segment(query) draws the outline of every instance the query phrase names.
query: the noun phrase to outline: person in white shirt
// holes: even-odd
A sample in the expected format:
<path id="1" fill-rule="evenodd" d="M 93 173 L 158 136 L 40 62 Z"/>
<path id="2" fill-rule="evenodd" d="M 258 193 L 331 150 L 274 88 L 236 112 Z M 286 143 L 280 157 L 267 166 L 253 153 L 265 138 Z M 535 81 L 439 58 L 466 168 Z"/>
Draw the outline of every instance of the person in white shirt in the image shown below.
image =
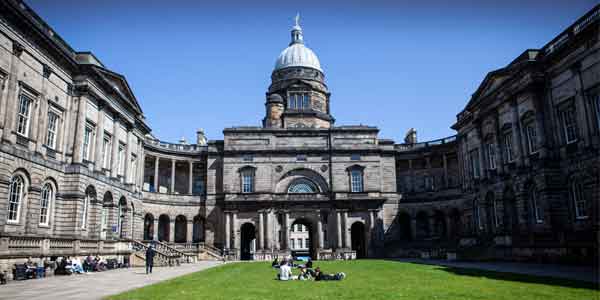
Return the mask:
<path id="1" fill-rule="evenodd" d="M 292 280 L 293 280 L 293 277 L 291 268 L 286 261 L 284 264 L 280 266 L 280 270 L 279 274 L 278 279 L 283 281 Z"/>

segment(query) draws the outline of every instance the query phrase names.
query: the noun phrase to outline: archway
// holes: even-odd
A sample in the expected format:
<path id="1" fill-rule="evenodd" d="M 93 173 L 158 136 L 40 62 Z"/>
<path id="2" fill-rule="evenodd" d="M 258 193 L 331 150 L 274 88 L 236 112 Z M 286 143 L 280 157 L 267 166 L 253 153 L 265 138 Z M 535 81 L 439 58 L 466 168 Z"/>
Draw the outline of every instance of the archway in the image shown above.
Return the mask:
<path id="1" fill-rule="evenodd" d="M 445 239 L 446 237 L 446 229 L 447 231 L 445 220 L 445 215 L 442 211 L 438 210 L 437 209 L 434 213 L 434 227 L 433 229 L 435 237 L 441 239 Z"/>
<path id="2" fill-rule="evenodd" d="M 460 211 L 456 208 L 452 208 L 449 214 L 450 222 L 450 226 L 449 230 L 451 239 L 456 241 L 459 240 L 462 234 L 462 224 Z"/>
<path id="3" fill-rule="evenodd" d="M 114 204 L 113 203 L 113 198 L 111 192 L 107 191 L 104 195 L 102 205 L 101 212 L 100 233 L 101 239 L 106 239 L 108 234 L 110 231 L 110 214 L 111 208 Z"/>
<path id="4" fill-rule="evenodd" d="M 205 223 L 204 219 L 200 216 L 195 216 L 193 222 L 193 234 L 192 239 L 193 237 L 193 242 L 196 243 L 203 242 L 205 238 L 204 229 L 205 231 Z"/>
<path id="5" fill-rule="evenodd" d="M 143 239 L 146 240 L 153 240 L 154 238 L 154 216 L 149 213 L 145 215 L 144 220 L 144 232 Z"/>
<path id="6" fill-rule="evenodd" d="M 125 197 L 121 197 L 118 204 L 118 218 L 117 222 L 118 222 L 117 226 L 120 238 L 125 238 L 125 234 L 126 230 L 125 226 L 125 221 L 127 209 L 127 203 Z"/>
<path id="7" fill-rule="evenodd" d="M 351 247 L 353 251 L 356 251 L 356 257 L 360 259 L 366 257 L 366 241 L 365 237 L 366 233 L 364 223 L 356 221 L 358 222 L 353 223 L 351 227 Z"/>
<path id="8" fill-rule="evenodd" d="M 176 217 L 175 222 L 175 243 L 185 243 L 187 240 L 187 220 L 185 216 L 181 215 L 180 215 Z"/>
<path id="9" fill-rule="evenodd" d="M 512 189 L 509 188 L 504 191 L 503 196 L 503 226 L 505 232 L 516 232 L 518 229 L 518 215 L 516 203 L 516 199 L 514 193 Z"/>
<path id="10" fill-rule="evenodd" d="M 256 247 L 256 231 L 254 225 L 250 223 L 244 223 L 241 227 L 241 239 L 240 260 L 251 260 L 254 258 L 254 254 Z"/>
<path id="11" fill-rule="evenodd" d="M 161 241 L 169 241 L 170 233 L 170 219 L 168 215 L 162 214 L 164 215 L 160 215 L 159 219 L 158 230 L 158 240 Z"/>
<path id="12" fill-rule="evenodd" d="M 429 221 L 427 213 L 423 211 L 422 211 L 417 214 L 416 219 L 416 234 L 419 239 L 423 239 L 428 238 L 430 234 Z"/>
<path id="13" fill-rule="evenodd" d="M 399 231 L 399 240 L 404 241 L 410 241 L 412 238 L 410 214 L 403 212 L 398 215 L 397 222 L 397 223 L 399 227 L 398 233 Z"/>
<path id="14" fill-rule="evenodd" d="M 313 236 L 313 229 L 310 221 L 306 219 L 301 218 L 294 221 L 290 229 L 288 244 L 288 247 L 291 251 L 293 257 L 309 257 L 316 260 L 315 253 L 315 248 Z"/>

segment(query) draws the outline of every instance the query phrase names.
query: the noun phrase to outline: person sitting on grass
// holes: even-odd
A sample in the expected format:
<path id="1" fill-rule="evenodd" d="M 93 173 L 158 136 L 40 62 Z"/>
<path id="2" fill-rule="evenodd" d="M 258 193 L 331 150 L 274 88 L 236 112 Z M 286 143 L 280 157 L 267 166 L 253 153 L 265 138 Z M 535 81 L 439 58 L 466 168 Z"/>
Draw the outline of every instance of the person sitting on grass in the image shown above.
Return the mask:
<path id="1" fill-rule="evenodd" d="M 277 256 L 272 262 L 272 263 L 271 267 L 274 268 L 279 268 L 280 266 Z"/>
<path id="2" fill-rule="evenodd" d="M 315 281 L 324 281 L 337 280 L 341 280 L 345 278 L 346 274 L 342 272 L 341 272 L 334 274 L 325 274 L 320 270 L 320 266 L 315 269 Z"/>
<path id="3" fill-rule="evenodd" d="M 312 279 L 311 273 L 305 268 L 301 268 L 301 271 L 299 275 L 298 276 L 298 280 L 308 280 Z"/>
<path id="4" fill-rule="evenodd" d="M 279 269 L 280 271 L 278 275 L 278 279 L 282 281 L 284 281 L 293 280 L 294 278 L 292 274 L 292 270 L 287 261 L 284 260 L 282 264 Z"/>

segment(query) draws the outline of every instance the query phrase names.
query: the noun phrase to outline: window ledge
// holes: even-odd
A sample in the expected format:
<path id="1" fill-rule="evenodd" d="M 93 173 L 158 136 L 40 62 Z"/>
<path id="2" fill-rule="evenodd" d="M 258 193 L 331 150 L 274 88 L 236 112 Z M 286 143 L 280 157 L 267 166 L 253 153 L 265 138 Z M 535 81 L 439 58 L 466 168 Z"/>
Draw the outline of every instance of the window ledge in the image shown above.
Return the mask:
<path id="1" fill-rule="evenodd" d="M 41 228 L 50 228 L 50 225 L 48 224 L 39 224 L 37 225 Z"/>
<path id="2" fill-rule="evenodd" d="M 18 219 L 17 221 L 13 221 L 7 220 L 6 225 L 20 225 Z"/>
<path id="3" fill-rule="evenodd" d="M 580 216 L 576 217 L 576 220 L 587 220 L 589 216 L 585 215 L 587 216 Z"/>

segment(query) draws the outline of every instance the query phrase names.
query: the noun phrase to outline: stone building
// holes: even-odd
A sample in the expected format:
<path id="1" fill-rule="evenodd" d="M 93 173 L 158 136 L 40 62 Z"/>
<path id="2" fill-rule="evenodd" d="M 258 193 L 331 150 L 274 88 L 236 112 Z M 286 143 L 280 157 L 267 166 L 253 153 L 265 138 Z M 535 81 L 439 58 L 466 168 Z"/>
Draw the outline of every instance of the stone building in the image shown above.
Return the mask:
<path id="1" fill-rule="evenodd" d="M 149 241 L 159 241 L 159 259 L 181 254 L 217 258 L 265 260 L 293 254 L 291 240 L 304 239 L 302 247 L 311 257 L 321 259 L 403 256 L 520 259 L 544 258 L 550 260 L 589 261 L 597 256 L 599 180 L 600 111 L 599 96 L 600 70 L 599 33 L 600 7 L 595 7 L 542 49 L 527 50 L 506 67 L 489 73 L 452 126 L 458 135 L 428 142 L 418 142 L 416 130 L 410 129 L 403 144 L 378 137 L 378 128 L 367 126 L 336 126 L 324 70 L 314 52 L 304 45 L 303 31 L 297 20 L 291 31 L 291 42 L 278 57 L 266 92 L 263 127 L 236 127 L 223 129 L 224 140 L 208 140 L 200 128 L 195 142 L 164 143 L 152 135 L 139 103 L 124 76 L 107 68 L 91 52 L 76 52 L 21 0 L 0 1 L 0 223 L 0 271 L 31 256 L 48 258 L 99 254 L 124 260 L 143 259 L 143 250 Z M 300 239 L 292 228 L 305 228 Z"/>

